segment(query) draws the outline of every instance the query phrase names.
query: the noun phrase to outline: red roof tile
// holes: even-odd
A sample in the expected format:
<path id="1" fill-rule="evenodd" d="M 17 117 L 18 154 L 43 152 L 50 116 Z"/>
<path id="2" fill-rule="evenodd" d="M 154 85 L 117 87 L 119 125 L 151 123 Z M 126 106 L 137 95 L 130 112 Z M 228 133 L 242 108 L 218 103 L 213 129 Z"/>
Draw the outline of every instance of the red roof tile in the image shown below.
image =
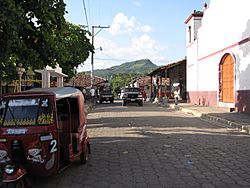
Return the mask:
<path id="1" fill-rule="evenodd" d="M 90 87 L 91 85 L 91 75 L 84 73 L 78 73 L 76 76 L 72 77 L 68 83 L 65 83 L 65 86 L 69 86 L 84 87 Z M 94 86 L 99 85 L 102 83 L 107 82 L 109 82 L 105 79 L 100 77 L 94 76 L 94 80 L 93 84 Z"/>

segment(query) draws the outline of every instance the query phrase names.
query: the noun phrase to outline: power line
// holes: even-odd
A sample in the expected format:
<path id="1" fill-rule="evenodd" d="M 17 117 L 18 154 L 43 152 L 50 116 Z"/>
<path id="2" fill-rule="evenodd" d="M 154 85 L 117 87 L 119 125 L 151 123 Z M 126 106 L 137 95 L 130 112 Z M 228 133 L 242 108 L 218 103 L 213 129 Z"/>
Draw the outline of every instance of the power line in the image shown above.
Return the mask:
<path id="1" fill-rule="evenodd" d="M 90 0 L 88 0 L 88 7 L 89 17 L 90 25 L 93 25 L 91 24 L 92 20 L 91 13 L 92 15 L 90 7 Z"/>
<path id="2" fill-rule="evenodd" d="M 85 5 L 85 1 L 83 0 L 84 11 L 85 13 L 85 17 L 88 29 L 89 30 L 90 30 L 89 27 L 88 19 L 87 14 L 86 6 Z"/>

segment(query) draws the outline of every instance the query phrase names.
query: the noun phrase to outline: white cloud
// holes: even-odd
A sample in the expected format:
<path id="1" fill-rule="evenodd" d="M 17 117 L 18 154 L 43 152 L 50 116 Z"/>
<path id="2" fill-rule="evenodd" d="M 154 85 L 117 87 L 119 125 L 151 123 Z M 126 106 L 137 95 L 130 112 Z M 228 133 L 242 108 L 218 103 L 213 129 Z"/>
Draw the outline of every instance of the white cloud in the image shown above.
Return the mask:
<path id="1" fill-rule="evenodd" d="M 142 6 L 140 5 L 142 4 L 138 1 L 133 1 L 133 4 L 138 7 Z"/>
<path id="2" fill-rule="evenodd" d="M 110 27 L 109 31 L 112 35 L 116 35 L 122 33 L 127 33 L 131 32 L 136 28 L 137 22 L 135 18 L 133 17 L 128 18 L 127 16 L 122 13 L 117 13 L 114 18 L 113 21 L 113 22 Z"/>
<path id="3" fill-rule="evenodd" d="M 101 46 L 103 50 L 96 50 L 94 57 L 94 69 L 103 69 L 107 68 L 127 62 L 142 59 L 150 59 L 154 63 L 159 65 L 161 62 L 165 62 L 166 58 L 163 54 L 167 54 L 168 48 L 163 46 L 160 46 L 157 41 L 154 40 L 149 33 L 153 30 L 151 26 L 146 24 L 142 24 L 137 21 L 135 17 L 129 17 L 121 13 L 116 14 L 110 27 L 109 32 L 112 36 L 108 39 L 108 35 L 104 38 L 99 35 L 95 37 L 95 47 L 98 48 Z M 91 70 L 90 58 L 84 63 L 85 65 L 78 69 L 78 71 Z M 114 35 L 118 35 L 123 34 L 122 37 L 119 37 L 119 43 L 114 42 Z"/>
<path id="4" fill-rule="evenodd" d="M 147 34 L 143 34 L 143 35 L 137 38 L 134 38 L 132 42 L 132 47 L 133 51 L 138 55 L 136 56 L 142 58 L 140 59 L 147 58 L 153 61 L 162 61 L 166 58 L 161 55 L 161 52 L 167 49 L 166 47 L 162 47 L 153 39 Z"/>
<path id="5" fill-rule="evenodd" d="M 136 17 L 129 17 L 125 15 L 122 13 L 117 13 L 114 18 L 112 23 L 109 29 L 110 34 L 114 36 L 120 34 L 128 33 L 130 34 L 137 31 L 140 31 L 144 33 L 148 33 L 152 31 L 152 27 L 149 25 L 143 25 L 138 22 L 135 18 Z"/>
<path id="6" fill-rule="evenodd" d="M 133 47 L 137 49 L 141 49 L 143 50 L 148 49 L 152 50 L 155 45 L 155 41 L 151 39 L 151 37 L 149 35 L 145 34 L 139 37 L 140 38 L 135 38 L 133 41 Z"/>
<path id="7" fill-rule="evenodd" d="M 134 37 L 136 38 L 131 39 L 129 46 L 121 46 L 111 40 L 101 37 L 95 37 L 95 46 L 97 47 L 101 46 L 103 49 L 102 51 L 96 50 L 94 57 L 94 69 L 103 69 L 118 65 L 127 62 L 142 59 L 150 59 L 153 63 L 158 64 L 163 64 L 160 62 L 166 62 L 166 57 L 162 56 L 161 52 L 168 49 L 161 46 L 147 34 L 144 34 L 139 37 Z M 90 57 L 84 64 L 84 66 L 78 68 L 78 72 L 89 70 L 91 70 Z"/>
<path id="8" fill-rule="evenodd" d="M 148 25 L 145 25 L 141 27 L 141 30 L 145 33 L 150 33 L 152 31 L 152 27 Z"/>
<path id="9" fill-rule="evenodd" d="M 112 35 L 115 35 L 119 33 L 120 29 L 120 24 L 114 24 L 114 23 L 110 26 L 109 31 Z"/>

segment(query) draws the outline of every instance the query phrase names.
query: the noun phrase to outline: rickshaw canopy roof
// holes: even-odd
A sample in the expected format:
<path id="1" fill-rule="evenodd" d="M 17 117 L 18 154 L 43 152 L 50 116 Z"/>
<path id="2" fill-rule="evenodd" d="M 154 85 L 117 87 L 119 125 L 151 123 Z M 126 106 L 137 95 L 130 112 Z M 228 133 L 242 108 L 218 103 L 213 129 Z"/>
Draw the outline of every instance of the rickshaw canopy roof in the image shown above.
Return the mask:
<path id="1" fill-rule="evenodd" d="M 83 93 L 79 90 L 75 88 L 71 87 L 55 87 L 51 88 L 35 88 L 25 91 L 26 92 L 30 92 L 28 93 L 35 92 L 41 92 L 45 93 L 46 92 L 50 93 L 54 93 L 56 97 L 56 99 L 60 99 L 68 97 L 75 97 L 80 94 L 81 96 L 82 94 Z"/>

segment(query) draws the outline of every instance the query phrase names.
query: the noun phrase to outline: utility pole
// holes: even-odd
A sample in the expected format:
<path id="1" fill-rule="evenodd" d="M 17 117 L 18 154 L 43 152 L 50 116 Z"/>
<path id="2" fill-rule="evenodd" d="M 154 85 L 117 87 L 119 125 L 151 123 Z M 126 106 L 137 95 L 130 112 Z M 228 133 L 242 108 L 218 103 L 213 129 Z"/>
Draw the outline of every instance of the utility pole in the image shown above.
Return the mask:
<path id="1" fill-rule="evenodd" d="M 109 28 L 111 26 L 102 26 L 98 25 L 100 26 L 92 26 L 92 45 L 94 48 L 94 36 L 98 34 L 101 30 L 105 28 Z M 94 50 L 96 49 L 94 49 L 91 54 L 91 88 L 93 88 L 94 80 Z M 99 30 L 95 35 L 95 28 L 98 28 Z"/>

